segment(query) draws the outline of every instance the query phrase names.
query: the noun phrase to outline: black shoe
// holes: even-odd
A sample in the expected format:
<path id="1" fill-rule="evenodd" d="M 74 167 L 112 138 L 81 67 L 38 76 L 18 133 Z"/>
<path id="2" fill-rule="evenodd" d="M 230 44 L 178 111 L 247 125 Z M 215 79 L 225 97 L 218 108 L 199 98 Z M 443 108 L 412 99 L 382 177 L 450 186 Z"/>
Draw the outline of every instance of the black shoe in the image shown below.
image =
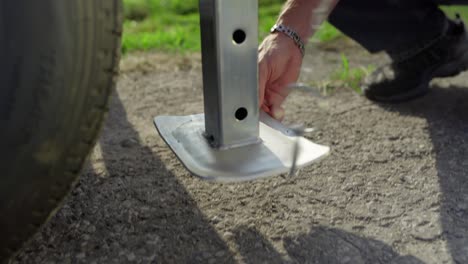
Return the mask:
<path id="1" fill-rule="evenodd" d="M 407 58 L 401 58 L 402 55 L 389 54 L 394 61 L 390 64 L 379 68 L 368 76 L 365 80 L 362 86 L 362 90 L 365 96 L 374 101 L 394 103 L 406 101 L 423 95 L 428 92 L 430 82 L 433 78 L 454 76 L 468 69 L 468 36 L 464 24 L 458 17 L 455 21 L 449 21 L 445 34 L 418 53 Z"/>

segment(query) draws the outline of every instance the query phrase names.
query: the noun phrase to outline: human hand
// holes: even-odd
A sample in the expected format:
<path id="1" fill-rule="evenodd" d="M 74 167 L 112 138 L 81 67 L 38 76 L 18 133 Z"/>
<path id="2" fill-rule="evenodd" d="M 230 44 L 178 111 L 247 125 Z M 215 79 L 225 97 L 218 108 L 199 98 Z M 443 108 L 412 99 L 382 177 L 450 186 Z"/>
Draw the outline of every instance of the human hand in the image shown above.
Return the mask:
<path id="1" fill-rule="evenodd" d="M 281 33 L 277 33 L 267 36 L 259 48 L 259 96 L 261 109 L 276 119 L 281 121 L 284 118 L 285 112 L 282 104 L 290 92 L 288 86 L 296 82 L 299 76 L 302 62 L 302 55 L 299 48 L 295 44 L 292 39 Z"/>

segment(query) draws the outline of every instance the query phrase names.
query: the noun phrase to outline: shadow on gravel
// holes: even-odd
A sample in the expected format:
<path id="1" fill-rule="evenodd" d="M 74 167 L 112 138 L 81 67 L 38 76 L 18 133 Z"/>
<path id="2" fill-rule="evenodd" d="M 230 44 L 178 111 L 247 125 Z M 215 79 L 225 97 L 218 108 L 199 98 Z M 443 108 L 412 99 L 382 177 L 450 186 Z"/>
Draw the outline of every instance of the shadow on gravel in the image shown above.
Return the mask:
<path id="1" fill-rule="evenodd" d="M 448 249 L 455 263 L 468 263 L 468 140 L 468 88 L 456 87 L 442 88 L 435 86 L 427 96 L 409 103 L 392 106 L 384 106 L 391 111 L 396 111 L 404 115 L 409 115 L 421 117 L 427 119 L 428 129 L 433 145 L 436 158 L 436 164 L 442 196 L 441 201 L 440 216 L 444 239 L 447 241 Z"/>
<path id="2" fill-rule="evenodd" d="M 401 256 L 397 253 L 389 246 L 379 241 L 362 237 L 337 229 L 322 227 L 314 227 L 312 232 L 296 237 L 289 237 L 283 238 L 283 245 L 287 253 L 287 257 L 283 257 L 274 248 L 257 230 L 249 228 L 241 228 L 236 231 L 235 236 L 239 250 L 245 263 L 249 264 L 260 263 L 357 263 L 382 263 L 405 264 L 420 264 L 424 262 L 412 256 Z"/>
<path id="3" fill-rule="evenodd" d="M 204 216 L 186 190 L 169 171 L 165 169 L 162 161 L 154 155 L 150 149 L 140 142 L 138 134 L 126 117 L 126 112 L 117 94 L 113 100 L 106 128 L 100 143 L 104 163 L 112 181 L 122 182 L 112 189 L 104 188 L 101 192 L 109 192 L 111 196 L 95 202 L 102 205 L 104 219 L 98 219 L 97 229 L 103 231 L 96 234 L 96 239 L 113 241 L 119 243 L 118 250 L 125 252 L 123 261 L 133 258 L 132 254 L 136 255 L 138 260 L 143 255 L 149 256 L 154 263 L 234 263 L 234 255 Z M 236 230 L 234 234 L 238 250 L 245 263 L 375 263 L 418 264 L 423 262 L 411 256 L 399 256 L 390 246 L 378 241 L 362 237 L 340 230 L 321 227 L 313 229 L 313 232 L 296 237 L 283 238 L 283 243 L 288 255 L 286 259 L 255 229 L 241 228 Z M 143 164 L 134 160 L 145 160 L 144 166 L 135 168 L 135 164 Z M 118 255 L 120 252 L 109 252 L 109 255 Z M 116 143 L 122 146 L 116 148 Z"/>
<path id="4" fill-rule="evenodd" d="M 103 159 L 95 160 L 93 168 L 87 170 L 62 209 L 17 259 L 21 263 L 101 263 L 235 263 L 234 254 L 205 217 L 182 184 L 165 167 L 162 161 L 142 141 L 130 122 L 118 94 L 113 96 L 106 125 L 99 143 Z M 297 237 L 283 237 L 282 242 L 288 256 L 281 255 L 258 230 L 242 227 L 233 231 L 237 249 L 245 263 L 372 263 L 421 264 L 420 260 L 412 256 L 400 256 L 388 245 L 380 241 L 358 236 L 338 229 L 322 227 L 313 227 L 311 232 Z M 453 97 L 456 103 L 442 109 L 452 117 L 448 119 L 434 110 L 421 114 L 430 116 L 431 127 L 438 156 L 442 187 L 445 194 L 443 213 L 444 228 L 454 255 L 467 244 L 466 227 L 463 216 L 468 216 L 459 206 L 467 204 L 456 202 L 468 197 L 463 195 L 462 189 L 468 189 L 467 183 L 464 179 L 464 172 L 468 171 L 466 156 L 466 138 L 458 132 L 458 137 L 447 136 L 461 130 L 462 120 L 468 121 L 464 114 L 468 108 L 461 103 L 467 102 L 468 93 L 458 94 L 444 90 L 436 91 L 432 99 L 448 100 Z M 416 114 L 422 106 L 414 105 L 414 110 L 410 107 L 399 111 Z M 432 101 L 429 97 L 424 102 L 430 106 Z M 445 124 L 448 120 L 457 121 L 452 124 Z M 456 146 L 465 146 L 457 149 L 448 146 Z M 440 108 L 436 106 L 427 109 Z"/>
<path id="5" fill-rule="evenodd" d="M 212 263 L 215 258 L 218 263 L 233 263 L 233 257 L 227 246 L 204 216 L 186 190 L 164 166 L 163 162 L 156 156 L 150 148 L 142 144 L 138 134 L 128 120 L 126 112 L 118 94 L 112 97 L 111 109 L 100 143 L 104 165 L 109 175 L 99 186 L 86 187 L 93 189 L 88 191 L 91 197 L 86 198 L 95 206 L 99 206 L 99 212 L 84 212 L 84 218 L 95 226 L 96 232 L 89 234 L 88 242 L 106 244 L 106 249 L 90 248 L 88 264 L 94 259 L 101 260 L 108 254 L 110 262 L 119 263 L 136 262 L 147 263 Z M 93 176 L 85 178 L 99 178 L 95 171 Z"/>

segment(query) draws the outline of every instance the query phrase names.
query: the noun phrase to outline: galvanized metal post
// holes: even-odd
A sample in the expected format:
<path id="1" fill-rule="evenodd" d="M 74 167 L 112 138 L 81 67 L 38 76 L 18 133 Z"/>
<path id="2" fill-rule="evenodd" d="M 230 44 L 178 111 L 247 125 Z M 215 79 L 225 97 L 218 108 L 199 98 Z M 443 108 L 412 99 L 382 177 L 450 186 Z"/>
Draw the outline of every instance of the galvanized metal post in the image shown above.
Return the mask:
<path id="1" fill-rule="evenodd" d="M 212 146 L 216 148 L 230 148 L 254 143 L 259 141 L 259 119 L 257 53 L 258 43 L 258 0 L 200 0 L 200 21 L 201 29 L 204 94 L 205 124 L 205 134 Z"/>

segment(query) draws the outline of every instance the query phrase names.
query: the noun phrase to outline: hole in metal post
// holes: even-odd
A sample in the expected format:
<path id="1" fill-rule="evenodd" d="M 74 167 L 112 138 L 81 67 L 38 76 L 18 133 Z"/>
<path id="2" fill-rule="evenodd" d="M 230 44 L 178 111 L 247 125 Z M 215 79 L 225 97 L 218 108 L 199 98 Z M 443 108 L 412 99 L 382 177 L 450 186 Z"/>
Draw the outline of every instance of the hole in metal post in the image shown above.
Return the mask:
<path id="1" fill-rule="evenodd" d="M 240 107 L 242 108 L 237 109 L 236 113 L 235 111 L 235 116 L 238 121 L 241 121 L 248 117 L 248 112 L 246 108 Z"/>
<path id="2" fill-rule="evenodd" d="M 246 35 L 245 31 L 244 31 L 240 29 L 236 30 L 233 34 L 233 41 L 237 44 L 242 44 L 246 39 Z"/>

